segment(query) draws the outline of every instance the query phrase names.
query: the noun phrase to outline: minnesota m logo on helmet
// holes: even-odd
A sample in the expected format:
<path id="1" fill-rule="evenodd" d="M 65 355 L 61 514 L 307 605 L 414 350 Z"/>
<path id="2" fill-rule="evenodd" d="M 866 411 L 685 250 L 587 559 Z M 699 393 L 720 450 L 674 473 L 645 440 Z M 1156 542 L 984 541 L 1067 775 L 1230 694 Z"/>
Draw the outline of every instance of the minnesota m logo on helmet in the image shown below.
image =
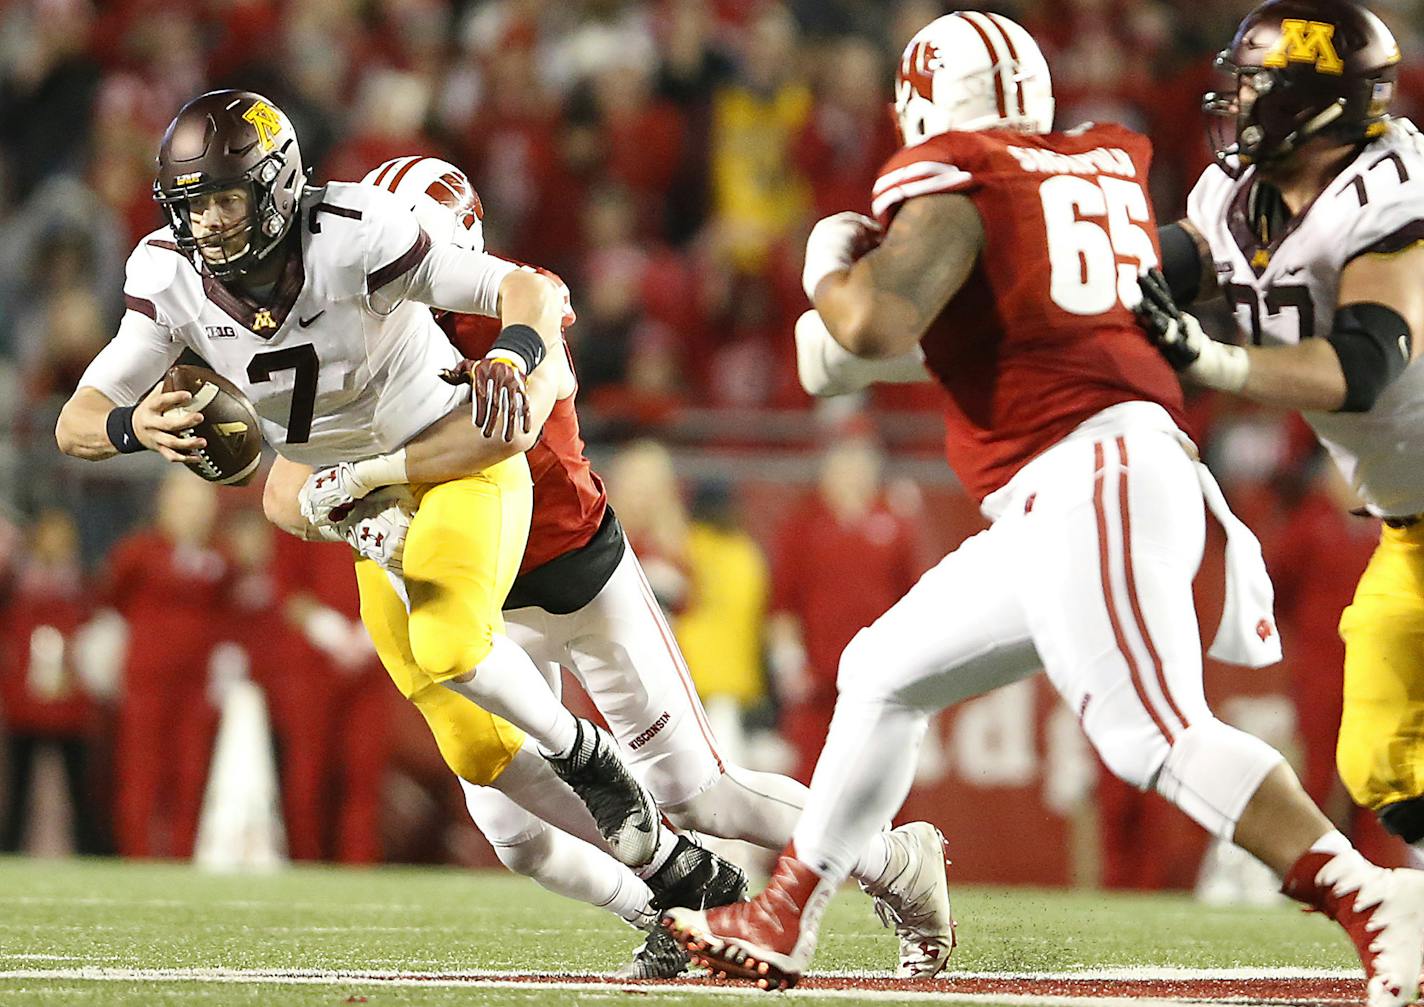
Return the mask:
<path id="1" fill-rule="evenodd" d="M 1339 75 L 1343 73 L 1344 63 L 1336 51 L 1333 41 L 1336 26 L 1325 22 L 1286 18 L 1281 21 L 1281 34 L 1276 46 L 1264 57 L 1263 66 L 1274 68 L 1285 68 L 1290 62 L 1312 63 L 1318 72 Z"/>
<path id="2" fill-rule="evenodd" d="M 270 151 L 275 147 L 275 136 L 281 132 L 282 126 L 280 115 L 275 108 L 263 100 L 257 100 L 243 113 L 242 118 L 253 126 L 258 134 L 258 141 L 263 151 Z"/>

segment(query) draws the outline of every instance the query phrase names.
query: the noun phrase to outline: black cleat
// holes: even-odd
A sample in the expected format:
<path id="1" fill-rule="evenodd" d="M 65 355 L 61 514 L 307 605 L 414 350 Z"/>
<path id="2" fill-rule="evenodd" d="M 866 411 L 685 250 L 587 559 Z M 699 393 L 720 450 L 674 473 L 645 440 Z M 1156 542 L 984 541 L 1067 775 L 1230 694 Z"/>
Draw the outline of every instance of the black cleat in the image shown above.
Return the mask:
<path id="1" fill-rule="evenodd" d="M 614 743 L 609 735 L 586 720 L 577 719 L 578 737 L 570 754 L 564 758 L 545 757 L 555 772 L 578 796 L 590 812 L 598 829 L 616 858 L 629 867 L 645 866 L 651 860 L 656 850 L 660 827 L 659 817 L 651 797 L 636 781 L 618 757 Z"/>
<path id="2" fill-rule="evenodd" d="M 726 905 L 745 900 L 747 893 L 747 878 L 740 868 L 678 834 L 674 851 L 663 866 L 646 882 L 653 893 L 653 907 L 662 911 L 678 906 L 700 909 Z"/>
<path id="3" fill-rule="evenodd" d="M 631 962 L 614 974 L 618 978 L 645 979 L 662 979 L 673 978 L 686 972 L 691 964 L 688 954 L 671 934 L 660 926 L 655 926 L 649 931 L 644 944 L 635 952 Z"/>

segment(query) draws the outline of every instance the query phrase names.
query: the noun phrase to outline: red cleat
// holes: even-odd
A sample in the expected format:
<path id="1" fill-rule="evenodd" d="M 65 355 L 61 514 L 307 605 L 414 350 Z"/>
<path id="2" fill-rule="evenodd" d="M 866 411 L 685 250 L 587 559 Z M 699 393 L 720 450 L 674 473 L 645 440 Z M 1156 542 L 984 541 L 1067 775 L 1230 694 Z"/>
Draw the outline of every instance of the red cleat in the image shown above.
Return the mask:
<path id="1" fill-rule="evenodd" d="M 791 846 L 779 859 L 766 888 L 752 901 L 699 911 L 676 907 L 663 915 L 662 924 L 688 952 L 694 964 L 705 966 L 716 978 L 748 979 L 767 991 L 793 987 L 809 965 L 814 954 L 820 921 L 836 888 L 795 857 Z"/>

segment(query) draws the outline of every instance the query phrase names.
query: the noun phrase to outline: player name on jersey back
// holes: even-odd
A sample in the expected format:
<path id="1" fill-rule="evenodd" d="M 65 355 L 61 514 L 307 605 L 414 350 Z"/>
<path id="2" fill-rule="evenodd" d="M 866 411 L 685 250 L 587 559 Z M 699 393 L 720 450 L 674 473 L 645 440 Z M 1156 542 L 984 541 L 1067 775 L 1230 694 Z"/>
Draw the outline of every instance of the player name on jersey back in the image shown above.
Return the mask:
<path id="1" fill-rule="evenodd" d="M 900 152 L 885 165 L 873 193 L 873 209 L 886 228 L 907 200 L 954 192 L 971 200 L 981 219 L 983 239 L 975 271 L 920 340 L 928 367 L 948 394 L 945 409 L 947 459 L 969 492 L 981 499 L 1005 484 L 1024 464 L 1101 410 L 1130 400 L 1157 403 L 1181 424 L 1181 390 L 1177 378 L 1137 324 L 1130 307 L 1138 301 L 1137 275 L 1158 261 L 1155 224 L 1145 187 L 1152 154 L 1147 138 L 1111 124 L 1040 135 L 1006 130 L 944 133 Z"/>

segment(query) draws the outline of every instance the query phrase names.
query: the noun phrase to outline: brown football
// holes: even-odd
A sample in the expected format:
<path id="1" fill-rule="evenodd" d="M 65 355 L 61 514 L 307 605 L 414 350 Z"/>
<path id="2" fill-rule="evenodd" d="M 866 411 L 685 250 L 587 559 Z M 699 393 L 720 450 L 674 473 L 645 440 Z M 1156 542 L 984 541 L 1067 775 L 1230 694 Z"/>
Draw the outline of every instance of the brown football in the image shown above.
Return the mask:
<path id="1" fill-rule="evenodd" d="M 201 412 L 204 420 L 190 431 L 207 440 L 198 461 L 190 464 L 192 470 L 208 481 L 223 485 L 245 485 L 255 475 L 261 460 L 262 439 L 255 409 L 244 393 L 229 381 L 209 369 L 194 365 L 176 364 L 167 371 L 163 384 L 163 392 L 188 391 L 193 396 L 192 401 L 170 412 Z"/>

